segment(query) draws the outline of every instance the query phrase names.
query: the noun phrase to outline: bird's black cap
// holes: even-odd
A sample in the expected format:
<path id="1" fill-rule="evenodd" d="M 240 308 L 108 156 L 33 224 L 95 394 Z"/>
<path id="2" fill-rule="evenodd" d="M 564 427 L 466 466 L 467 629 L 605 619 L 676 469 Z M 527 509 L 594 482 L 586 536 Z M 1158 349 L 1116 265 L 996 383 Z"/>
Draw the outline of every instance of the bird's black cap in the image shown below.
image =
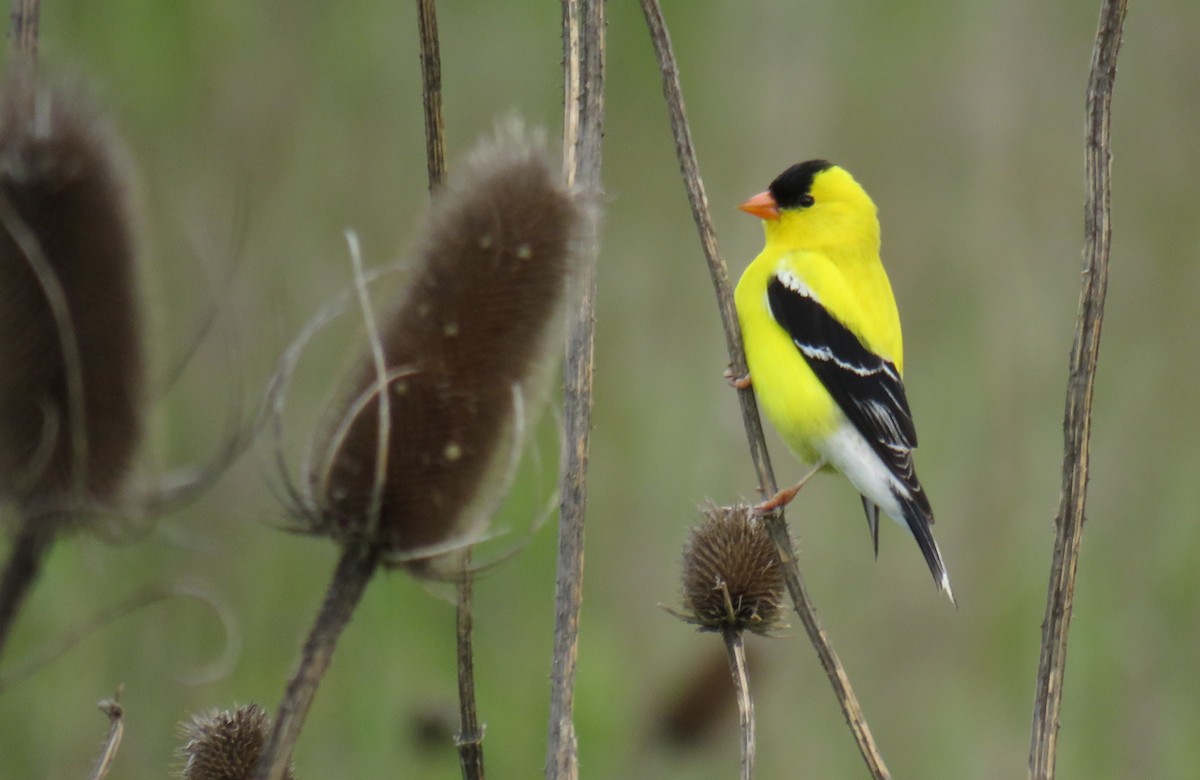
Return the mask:
<path id="1" fill-rule="evenodd" d="M 814 178 L 819 173 L 834 166 L 831 162 L 818 159 L 795 164 L 776 177 L 769 186 L 769 191 L 780 209 L 796 208 L 804 205 L 803 200 L 810 192 Z"/>

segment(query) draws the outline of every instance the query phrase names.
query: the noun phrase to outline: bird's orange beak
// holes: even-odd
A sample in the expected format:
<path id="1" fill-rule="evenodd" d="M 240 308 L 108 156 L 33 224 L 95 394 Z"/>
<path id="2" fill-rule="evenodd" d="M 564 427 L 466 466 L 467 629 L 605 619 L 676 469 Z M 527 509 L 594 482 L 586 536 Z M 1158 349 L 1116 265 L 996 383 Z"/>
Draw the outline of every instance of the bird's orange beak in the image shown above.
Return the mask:
<path id="1" fill-rule="evenodd" d="M 778 204 L 769 191 L 764 191 L 739 204 L 738 208 L 743 211 L 765 220 L 777 220 L 779 216 Z"/>

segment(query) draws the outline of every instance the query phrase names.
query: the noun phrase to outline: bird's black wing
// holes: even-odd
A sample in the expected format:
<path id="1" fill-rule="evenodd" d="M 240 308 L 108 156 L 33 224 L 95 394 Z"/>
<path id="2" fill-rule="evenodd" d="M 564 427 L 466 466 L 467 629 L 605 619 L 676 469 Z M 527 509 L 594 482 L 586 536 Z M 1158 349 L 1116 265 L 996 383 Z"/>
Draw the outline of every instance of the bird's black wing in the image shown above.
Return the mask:
<path id="1" fill-rule="evenodd" d="M 767 295 L 772 316 L 791 338 L 809 366 L 832 396 L 847 418 L 863 436 L 896 477 L 909 489 L 911 497 L 928 506 L 914 469 L 911 451 L 917 444 L 917 437 L 901 376 L 895 365 L 867 348 L 857 336 L 826 309 L 801 282 L 789 276 L 774 276 L 768 284 Z"/>

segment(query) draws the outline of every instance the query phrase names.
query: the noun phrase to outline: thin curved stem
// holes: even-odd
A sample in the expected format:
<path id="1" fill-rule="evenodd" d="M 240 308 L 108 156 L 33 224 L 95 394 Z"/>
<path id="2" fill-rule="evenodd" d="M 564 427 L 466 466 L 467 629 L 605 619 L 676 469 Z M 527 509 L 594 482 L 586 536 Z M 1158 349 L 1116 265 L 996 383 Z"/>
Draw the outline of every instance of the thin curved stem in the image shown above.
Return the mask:
<path id="1" fill-rule="evenodd" d="M 1105 0 L 1100 15 L 1086 93 L 1085 181 L 1086 186 L 1084 262 L 1074 340 L 1070 357 L 1064 428 L 1064 456 L 1060 504 L 1055 521 L 1056 537 L 1050 574 L 1034 708 L 1029 769 L 1033 780 L 1050 780 L 1054 775 L 1069 627 L 1073 608 L 1074 588 L 1084 521 L 1090 456 L 1091 410 L 1107 286 L 1111 233 L 1111 173 L 1110 132 L 1112 92 L 1127 4 L 1126 0 Z"/>
<path id="2" fill-rule="evenodd" d="M 751 780 L 754 774 L 755 752 L 755 720 L 753 700 L 751 695 L 743 636 L 742 631 L 725 630 L 724 637 L 730 669 L 736 693 L 741 737 L 741 752 L 740 775 L 741 780 Z"/>
<path id="3" fill-rule="evenodd" d="M 255 780 L 282 780 L 289 765 L 296 742 L 320 682 L 328 668 L 337 644 L 379 563 L 380 551 L 377 547 L 351 544 L 343 553 L 313 627 L 303 648 L 299 666 L 289 683 L 275 719 L 272 732 L 263 748 L 254 776 Z"/>
<path id="4" fill-rule="evenodd" d="M 744 376 L 748 371 L 727 268 L 719 250 L 685 112 L 678 71 L 668 32 L 657 0 L 640 0 L 658 60 L 679 163 L 715 291 L 726 338 L 733 376 Z M 847 723 L 872 776 L 878 780 L 890 776 L 846 673 L 820 620 L 800 572 L 782 510 L 766 517 L 766 526 L 774 543 L 791 599 L 837 697 Z M 762 496 L 775 496 L 777 486 L 771 467 L 753 390 L 748 387 L 739 391 L 738 395 L 751 455 L 760 483 Z"/>

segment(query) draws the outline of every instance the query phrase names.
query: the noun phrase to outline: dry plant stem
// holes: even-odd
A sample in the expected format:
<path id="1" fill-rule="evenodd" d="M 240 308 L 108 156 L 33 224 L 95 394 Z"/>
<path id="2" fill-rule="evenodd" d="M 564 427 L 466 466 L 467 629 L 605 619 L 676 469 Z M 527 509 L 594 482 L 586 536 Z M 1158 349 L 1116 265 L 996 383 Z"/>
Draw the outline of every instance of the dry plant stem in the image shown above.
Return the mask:
<path id="1" fill-rule="evenodd" d="M 754 772 L 755 746 L 755 723 L 753 702 L 750 691 L 749 680 L 742 632 L 728 629 L 723 632 L 729 663 L 737 698 L 741 736 L 741 755 L 740 776 L 741 780 L 751 780 Z"/>
<path id="2" fill-rule="evenodd" d="M 1092 56 L 1086 98 L 1085 177 L 1087 188 L 1085 210 L 1083 270 L 1075 334 L 1070 357 L 1064 428 L 1063 482 L 1056 523 L 1056 537 L 1050 574 L 1034 710 L 1029 769 L 1033 780 L 1053 779 L 1068 637 L 1085 509 L 1089 464 L 1091 409 L 1107 283 L 1111 234 L 1110 129 L 1112 92 L 1127 0 L 1104 0 Z"/>
<path id="3" fill-rule="evenodd" d="M 290 762 L 294 747 L 320 681 L 329 666 L 333 652 L 340 637 L 379 563 L 380 551 L 377 547 L 361 544 L 349 544 L 343 552 L 317 618 L 303 649 L 299 666 L 289 683 L 275 719 L 271 735 L 263 749 L 255 775 L 255 780 L 281 780 Z"/>
<path id="4" fill-rule="evenodd" d="M 473 628 L 472 609 L 473 574 L 471 568 L 471 559 L 468 551 L 463 562 L 461 579 L 458 585 L 457 618 L 458 677 L 460 710 L 460 731 L 456 738 L 463 780 L 484 780 L 484 765 L 482 744 L 483 734 L 477 718 L 474 681 L 472 635 Z"/>
<path id="5" fill-rule="evenodd" d="M 53 522 L 41 517 L 28 516 L 22 519 L 3 572 L 0 576 L 0 658 L 2 658 L 13 623 L 41 570 L 44 559 L 54 540 Z"/>
<path id="6" fill-rule="evenodd" d="M 692 210 L 714 286 L 726 337 L 733 376 L 744 376 L 748 372 L 726 264 L 720 254 L 687 122 L 677 68 L 668 32 L 657 0 L 640 0 L 658 60 L 677 154 Z M 886 778 L 890 775 L 875 742 L 847 675 L 820 621 L 800 573 L 783 513 L 777 510 L 765 519 L 782 566 L 786 584 L 797 614 L 805 628 L 842 708 L 843 714 L 873 778 Z M 751 456 L 759 479 L 762 495 L 769 497 L 776 493 L 777 487 L 772 471 L 753 391 L 747 387 L 738 393 Z"/>
<path id="7" fill-rule="evenodd" d="M 573 720 L 574 687 L 582 590 L 584 526 L 592 394 L 596 273 L 599 239 L 598 213 L 590 209 L 584 218 L 578 254 L 579 271 L 578 300 L 569 305 L 566 364 L 564 370 L 564 449 L 561 462 L 559 543 L 557 560 L 554 645 L 551 673 L 551 693 L 545 777 L 572 780 L 578 776 L 577 741 Z M 563 0 L 564 85 L 564 166 L 568 183 L 577 190 L 591 194 L 600 192 L 601 151 L 605 54 L 605 0 Z"/>
<path id="8" fill-rule="evenodd" d="M 435 0 L 417 0 L 419 24 L 420 53 L 423 89 L 423 99 L 429 184 L 431 195 L 441 185 L 445 175 L 445 142 L 442 112 L 441 71 Z"/>
<path id="9" fill-rule="evenodd" d="M 472 634 L 473 627 L 472 608 L 473 577 L 469 549 L 464 556 L 458 592 L 456 615 L 457 661 L 460 713 L 460 730 L 457 741 L 463 780 L 482 780 L 484 776 L 482 740 L 483 734 L 478 722 L 475 695 Z M 442 185 L 445 175 L 445 141 L 442 111 L 440 57 L 435 0 L 418 0 L 418 6 L 428 178 L 431 196 Z"/>
<path id="10" fill-rule="evenodd" d="M 123 736 L 124 726 L 122 708 L 115 699 L 101 701 L 98 706 L 106 715 L 109 719 L 109 731 L 103 745 L 102 752 L 89 776 L 89 780 L 104 780 L 107 776 L 110 768 L 119 748 Z"/>
<path id="11" fill-rule="evenodd" d="M 469 549 L 464 555 L 461 578 L 458 586 L 456 616 L 457 662 L 460 714 L 460 731 L 456 738 L 463 780 L 484 780 L 483 733 L 478 723 L 474 680 L 472 635 L 473 627 L 473 576 Z M 435 0 L 418 0 L 419 31 L 423 87 L 423 100 L 429 187 L 432 196 L 442 184 L 445 177 L 445 138 L 442 111 L 440 57 Z"/>

